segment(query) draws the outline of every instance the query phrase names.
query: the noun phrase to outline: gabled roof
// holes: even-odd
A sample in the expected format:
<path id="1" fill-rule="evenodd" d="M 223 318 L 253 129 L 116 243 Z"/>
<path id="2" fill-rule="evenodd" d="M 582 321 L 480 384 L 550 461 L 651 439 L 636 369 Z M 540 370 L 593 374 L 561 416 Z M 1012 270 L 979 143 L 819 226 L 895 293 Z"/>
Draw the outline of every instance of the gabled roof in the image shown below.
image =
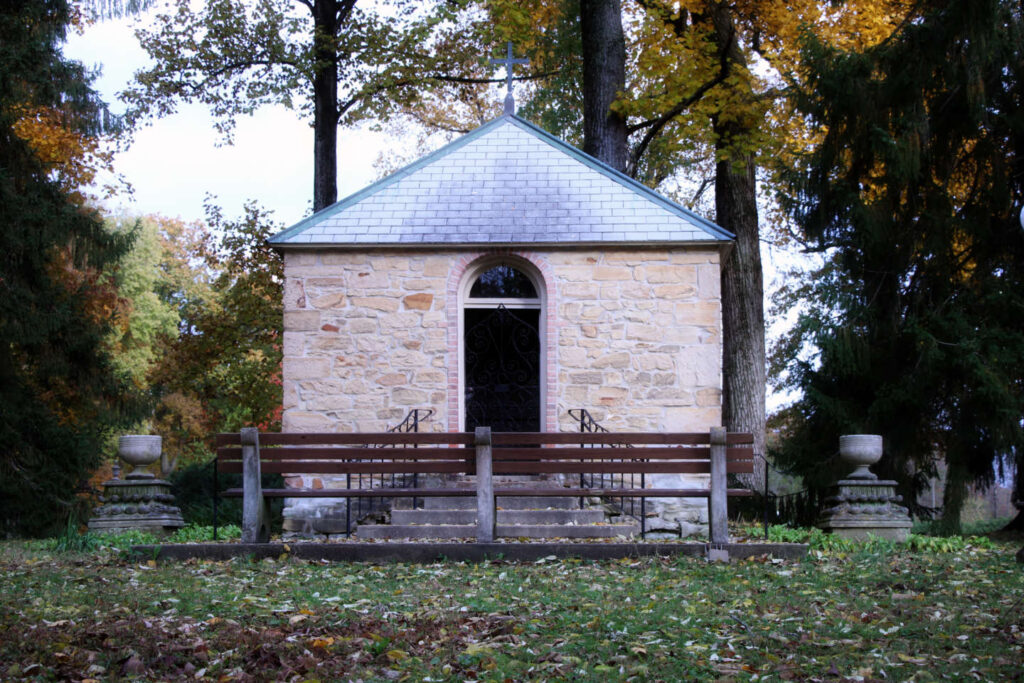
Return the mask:
<path id="1" fill-rule="evenodd" d="M 515 115 L 505 114 L 414 163 L 303 220 L 268 240 L 279 247 L 347 247 L 360 246 L 626 244 L 630 245 L 729 241 L 734 235 Z"/>

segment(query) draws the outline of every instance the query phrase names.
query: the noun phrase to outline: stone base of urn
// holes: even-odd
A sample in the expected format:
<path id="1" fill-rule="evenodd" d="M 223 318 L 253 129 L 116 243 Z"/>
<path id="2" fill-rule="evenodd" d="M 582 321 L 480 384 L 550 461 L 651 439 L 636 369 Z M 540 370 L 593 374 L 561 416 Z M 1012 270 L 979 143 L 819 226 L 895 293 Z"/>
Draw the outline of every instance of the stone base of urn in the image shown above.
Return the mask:
<path id="1" fill-rule="evenodd" d="M 88 522 L 89 531 L 104 533 L 115 533 L 135 529 L 157 534 L 168 534 L 185 525 L 180 510 L 175 504 L 170 482 L 154 478 L 119 479 L 104 482 L 104 494 L 100 497 L 101 505 L 94 510 L 94 515 Z"/>
<path id="2" fill-rule="evenodd" d="M 903 498 L 895 493 L 896 481 L 886 480 L 848 479 L 839 481 L 833 494 L 826 501 L 827 506 L 818 524 L 819 527 L 840 537 L 855 540 L 865 540 L 870 536 L 902 542 L 907 540 L 912 524 L 907 508 L 900 505 Z"/>

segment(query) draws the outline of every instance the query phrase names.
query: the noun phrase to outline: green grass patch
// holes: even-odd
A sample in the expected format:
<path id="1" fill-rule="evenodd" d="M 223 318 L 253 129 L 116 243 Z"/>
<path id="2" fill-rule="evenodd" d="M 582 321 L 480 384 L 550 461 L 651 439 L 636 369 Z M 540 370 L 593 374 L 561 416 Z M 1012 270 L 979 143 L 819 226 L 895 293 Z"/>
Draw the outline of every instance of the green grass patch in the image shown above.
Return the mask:
<path id="1" fill-rule="evenodd" d="M 961 536 L 978 536 L 998 531 L 1008 524 L 1013 518 L 1009 517 L 997 518 L 961 523 Z M 940 536 L 948 535 L 944 531 L 940 520 L 918 520 L 913 525 L 912 532 L 919 535 Z"/>
<path id="2" fill-rule="evenodd" d="M 993 541 L 984 536 L 947 536 L 943 537 L 914 534 L 910 534 L 906 545 L 883 538 L 871 538 L 865 541 L 857 541 L 841 538 L 817 528 L 794 528 L 777 525 L 768 527 L 768 538 L 769 542 L 806 543 L 811 550 L 826 552 L 847 552 L 862 551 L 895 552 L 905 548 L 925 552 L 960 552 L 972 549 L 990 549 L 994 547 Z"/>
<path id="3" fill-rule="evenodd" d="M 166 538 L 164 542 L 171 543 L 191 543 L 210 542 L 214 541 L 213 526 L 190 524 L 178 530 Z M 241 535 L 241 529 L 237 524 L 218 525 L 217 532 L 217 541 L 238 539 Z"/>
<path id="4" fill-rule="evenodd" d="M 21 542 L 0 542 L 0 678 L 41 680 L 127 677 L 153 680 L 243 678 L 257 671 L 263 679 L 332 680 L 712 680 L 845 679 L 852 680 L 1011 679 L 1024 668 L 1024 568 L 1012 559 L 1019 545 L 964 543 L 958 550 L 871 543 L 816 548 L 803 561 L 780 561 L 765 557 L 721 565 L 685 558 L 608 561 L 543 560 L 535 563 L 331 564 L 288 560 L 167 563 L 123 560 L 118 554 L 96 555 L 90 562 Z"/>

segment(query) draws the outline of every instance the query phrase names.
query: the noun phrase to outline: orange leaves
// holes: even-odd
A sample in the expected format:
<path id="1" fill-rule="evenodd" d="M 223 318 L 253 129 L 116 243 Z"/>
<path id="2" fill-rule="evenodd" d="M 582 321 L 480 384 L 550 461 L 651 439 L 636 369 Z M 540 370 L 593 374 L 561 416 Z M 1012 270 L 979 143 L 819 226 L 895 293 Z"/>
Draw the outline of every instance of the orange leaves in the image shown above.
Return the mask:
<path id="1" fill-rule="evenodd" d="M 19 106 L 15 111 L 17 118 L 12 128 L 15 134 L 29 145 L 43 166 L 61 186 L 65 192 L 80 204 L 91 197 L 83 190 L 95 181 L 101 171 L 112 172 L 112 151 L 103 148 L 102 139 L 80 132 L 68 113 L 56 107 Z M 112 193 L 113 187 L 107 187 L 107 194 Z"/>
<path id="2" fill-rule="evenodd" d="M 89 321 L 99 325 L 111 320 L 116 320 L 130 309 L 130 302 L 121 297 L 111 275 L 102 272 L 86 264 L 76 264 L 71 247 L 59 247 L 52 250 L 47 272 L 52 279 L 61 283 L 70 296 L 83 296 L 82 310 Z"/>

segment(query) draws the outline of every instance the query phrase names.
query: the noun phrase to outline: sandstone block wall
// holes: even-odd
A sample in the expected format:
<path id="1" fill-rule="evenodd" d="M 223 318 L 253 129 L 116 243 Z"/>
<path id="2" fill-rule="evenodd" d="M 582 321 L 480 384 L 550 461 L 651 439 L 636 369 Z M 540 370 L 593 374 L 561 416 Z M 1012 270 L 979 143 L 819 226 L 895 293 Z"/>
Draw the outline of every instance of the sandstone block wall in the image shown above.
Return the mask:
<path id="1" fill-rule="evenodd" d="M 558 280 L 557 318 L 559 322 L 557 355 L 558 387 L 558 424 L 563 431 L 573 427 L 568 408 L 586 408 L 611 431 L 703 431 L 721 423 L 721 313 L 718 250 L 712 249 L 557 251 L 546 255 Z"/>
<path id="2" fill-rule="evenodd" d="M 528 258 L 547 274 L 548 331 L 546 372 L 556 374 L 548 382 L 548 405 L 556 413 L 541 422 L 572 430 L 569 408 L 586 408 L 610 430 L 703 431 L 721 421 L 721 324 L 718 250 L 710 248 L 566 250 L 529 253 Z M 284 424 L 285 431 L 380 431 L 400 421 L 412 408 L 434 408 L 435 414 L 424 427 L 438 431 L 448 427 L 450 406 L 457 405 L 457 352 L 453 353 L 457 320 L 447 320 L 459 308 L 448 303 L 453 269 L 464 269 L 474 260 L 464 251 L 431 252 L 383 250 L 362 252 L 332 251 L 289 251 L 285 253 Z"/>
<path id="3" fill-rule="evenodd" d="M 451 259 L 447 255 L 290 251 L 285 253 L 283 397 L 284 403 L 283 430 L 331 432 L 382 431 L 400 421 L 413 408 L 433 407 L 437 413 L 422 428 L 440 430 L 444 424 L 447 393 L 445 291 Z"/>

